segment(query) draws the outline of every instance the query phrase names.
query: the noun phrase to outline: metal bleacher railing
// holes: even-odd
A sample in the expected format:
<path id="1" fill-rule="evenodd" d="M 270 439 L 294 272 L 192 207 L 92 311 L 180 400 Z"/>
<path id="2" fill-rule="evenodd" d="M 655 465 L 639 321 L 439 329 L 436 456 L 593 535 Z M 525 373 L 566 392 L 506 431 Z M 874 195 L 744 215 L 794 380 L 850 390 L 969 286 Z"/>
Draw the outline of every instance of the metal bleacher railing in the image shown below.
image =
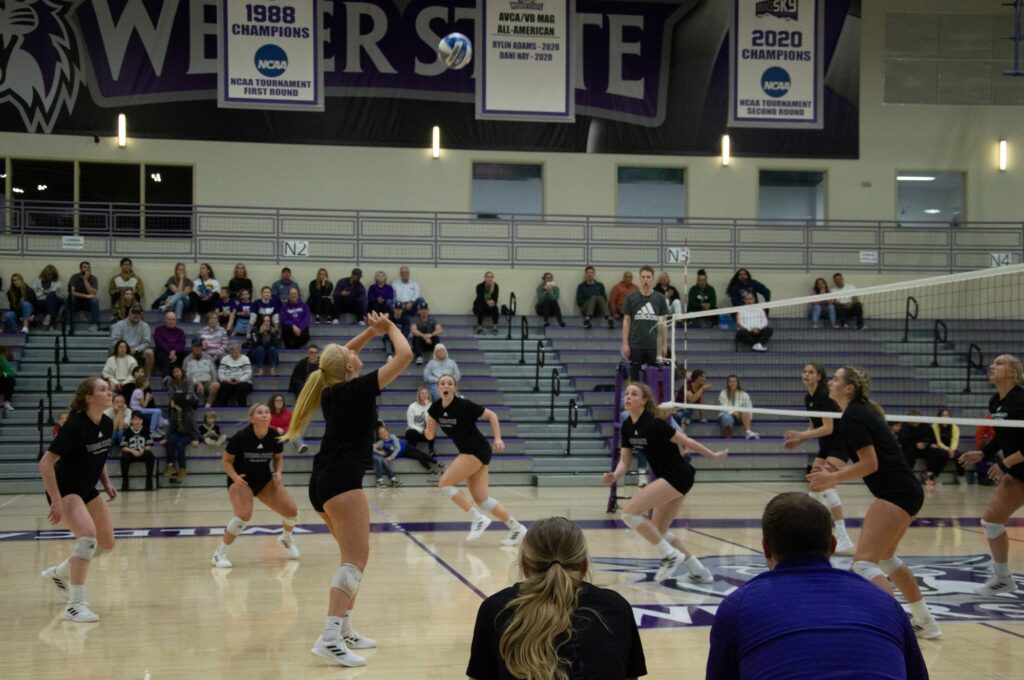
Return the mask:
<path id="1" fill-rule="evenodd" d="M 1021 223 L 973 222 L 951 226 L 851 220 L 818 222 L 772 221 L 708 218 L 664 219 L 568 215 L 481 216 L 470 213 L 448 213 L 213 206 L 103 204 L 14 201 L 0 211 L 0 256 L 28 256 L 77 251 L 85 255 L 194 260 L 244 256 L 247 261 L 292 261 L 313 257 L 320 261 L 402 263 L 438 266 L 484 264 L 516 267 L 582 265 L 632 266 L 642 261 L 664 268 L 676 265 L 674 250 L 686 244 L 694 253 L 693 261 L 705 267 L 732 269 L 754 261 L 760 269 L 803 271 L 839 268 L 852 271 L 944 273 L 1024 262 L 1024 230 Z M 84 241 L 64 240 L 64 236 L 82 236 Z"/>

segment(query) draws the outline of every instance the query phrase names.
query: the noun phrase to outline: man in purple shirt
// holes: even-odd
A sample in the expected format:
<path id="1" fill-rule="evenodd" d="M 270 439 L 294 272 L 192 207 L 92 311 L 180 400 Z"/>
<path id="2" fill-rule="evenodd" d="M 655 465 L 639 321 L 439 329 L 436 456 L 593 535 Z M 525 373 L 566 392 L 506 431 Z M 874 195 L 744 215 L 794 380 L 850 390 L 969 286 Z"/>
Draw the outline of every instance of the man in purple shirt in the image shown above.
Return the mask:
<path id="1" fill-rule="evenodd" d="M 280 319 L 283 342 L 287 348 L 292 349 L 304 347 L 309 340 L 310 332 L 311 312 L 306 303 L 299 298 L 297 291 L 291 289 L 288 293 L 287 301 L 283 303 L 280 312 Z"/>
<path id="2" fill-rule="evenodd" d="M 175 312 L 169 310 L 165 315 L 165 324 L 157 328 L 154 333 L 154 338 L 156 361 L 163 375 L 167 376 L 174 365 L 180 366 L 188 351 L 186 334 L 182 329 L 177 327 L 177 316 Z"/>
<path id="3" fill-rule="evenodd" d="M 367 291 L 361 281 L 362 272 L 360 268 L 352 269 L 351 276 L 339 280 L 335 287 L 334 294 L 334 324 L 339 323 L 339 315 L 349 313 L 354 314 L 357 320 L 361 325 L 365 325 Z"/>
<path id="4" fill-rule="evenodd" d="M 783 680 L 799 678 L 905 678 L 909 680 L 925 680 L 929 676 L 908 616 L 892 596 L 853 572 L 833 568 L 828 559 L 836 547 L 830 512 L 819 502 L 803 493 L 791 492 L 778 495 L 768 503 L 762 518 L 762 547 L 769 568 L 726 597 L 718 608 L 710 634 L 710 649 L 706 672 L 707 680 Z"/>

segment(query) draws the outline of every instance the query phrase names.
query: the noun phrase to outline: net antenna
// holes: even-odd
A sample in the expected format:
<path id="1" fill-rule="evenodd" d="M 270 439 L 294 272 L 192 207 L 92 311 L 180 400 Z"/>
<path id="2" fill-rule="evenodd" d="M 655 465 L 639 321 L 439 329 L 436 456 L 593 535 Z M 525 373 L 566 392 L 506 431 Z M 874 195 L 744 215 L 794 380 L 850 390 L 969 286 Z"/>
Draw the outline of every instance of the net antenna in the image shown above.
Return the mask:
<path id="1" fill-rule="evenodd" d="M 688 239 L 684 239 L 682 247 L 679 252 L 679 259 L 683 267 L 683 288 L 680 296 L 683 313 L 682 318 L 682 376 L 684 389 L 688 389 L 688 355 L 689 351 L 688 338 L 688 302 L 689 292 L 688 273 L 691 254 L 688 245 Z M 677 359 L 675 350 L 676 344 L 676 331 L 677 327 L 676 318 L 674 314 L 668 324 L 670 354 L 667 358 L 670 362 L 670 393 L 673 397 L 677 394 L 676 387 L 676 379 Z"/>

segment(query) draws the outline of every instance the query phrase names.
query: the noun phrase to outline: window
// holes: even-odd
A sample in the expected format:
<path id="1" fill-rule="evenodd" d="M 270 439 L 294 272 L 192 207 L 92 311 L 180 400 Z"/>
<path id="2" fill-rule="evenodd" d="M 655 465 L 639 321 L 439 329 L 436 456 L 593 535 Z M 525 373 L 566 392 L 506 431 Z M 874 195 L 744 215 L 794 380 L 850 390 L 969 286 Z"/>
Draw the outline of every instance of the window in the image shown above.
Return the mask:
<path id="1" fill-rule="evenodd" d="M 5 158 L 0 158 L 0 232 L 6 232 L 10 226 L 6 200 L 7 192 L 7 166 Z"/>
<path id="2" fill-rule="evenodd" d="M 542 166 L 526 164 L 473 163 L 472 199 L 472 211 L 482 218 L 505 218 L 515 215 L 540 215 L 543 211 L 543 195 Z"/>
<path id="3" fill-rule="evenodd" d="M 16 210 L 15 225 L 27 231 L 69 233 L 75 228 L 72 204 L 74 200 L 74 163 L 70 161 L 43 161 L 14 159 L 12 163 L 11 175 L 8 179 L 11 185 L 13 206 Z"/>
<path id="4" fill-rule="evenodd" d="M 192 230 L 193 182 L 193 168 L 189 166 L 161 165 L 146 165 L 144 169 L 145 175 L 146 236 L 190 234 Z"/>
<path id="5" fill-rule="evenodd" d="M 685 217 L 685 171 L 680 168 L 663 168 L 619 167 L 617 174 L 617 216 L 622 217 L 661 218 L 674 218 L 681 219 Z"/>
<path id="6" fill-rule="evenodd" d="M 915 227 L 956 226 L 965 220 L 965 197 L 966 173 L 958 172 L 909 171 L 899 171 L 897 175 L 897 197 L 898 203 L 897 220 L 903 227 Z"/>
<path id="7" fill-rule="evenodd" d="M 137 164 L 80 162 L 79 167 L 79 225 L 80 233 L 107 233 L 111 230 L 118 236 L 139 235 L 140 180 L 141 166 Z"/>
<path id="8" fill-rule="evenodd" d="M 826 174 L 822 172 L 792 171 L 773 171 L 761 170 L 759 180 L 759 220 L 766 220 L 798 222 L 802 224 L 823 222 L 825 218 L 825 184 Z"/>

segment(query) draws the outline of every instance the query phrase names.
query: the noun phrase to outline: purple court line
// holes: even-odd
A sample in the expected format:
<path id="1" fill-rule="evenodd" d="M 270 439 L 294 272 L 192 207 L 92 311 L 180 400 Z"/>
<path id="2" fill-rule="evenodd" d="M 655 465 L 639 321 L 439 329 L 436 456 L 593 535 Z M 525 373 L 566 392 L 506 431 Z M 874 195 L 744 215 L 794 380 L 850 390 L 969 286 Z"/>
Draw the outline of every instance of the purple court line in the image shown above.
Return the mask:
<path id="1" fill-rule="evenodd" d="M 1024 635 L 1013 631 L 1007 630 L 996 625 L 985 622 L 980 622 L 980 625 L 1014 636 L 1024 639 Z"/>

